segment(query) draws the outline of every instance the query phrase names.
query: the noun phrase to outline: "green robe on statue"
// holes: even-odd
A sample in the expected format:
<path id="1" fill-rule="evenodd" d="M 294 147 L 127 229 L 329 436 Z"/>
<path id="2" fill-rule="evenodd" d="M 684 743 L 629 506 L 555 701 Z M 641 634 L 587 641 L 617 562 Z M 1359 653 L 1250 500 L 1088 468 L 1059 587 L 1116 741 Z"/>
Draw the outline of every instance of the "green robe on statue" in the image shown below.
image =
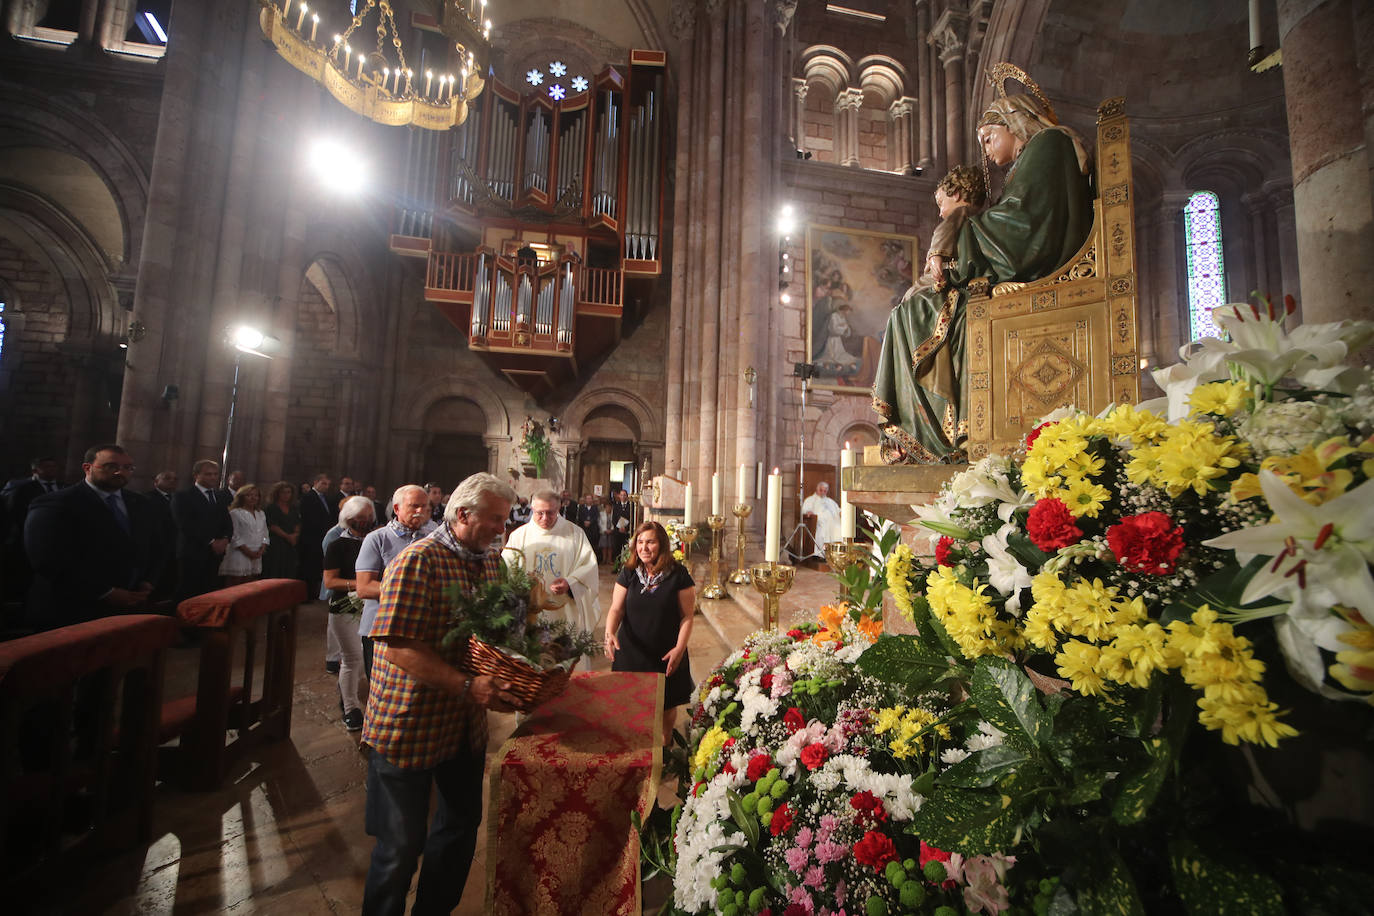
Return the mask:
<path id="1" fill-rule="evenodd" d="M 967 392 L 965 386 L 965 310 L 969 280 L 987 276 L 992 283 L 1039 280 L 1071 260 L 1088 236 L 1093 220 L 1091 178 L 1083 173 L 1072 139 L 1064 131 L 1049 127 L 1031 136 L 1009 170 L 1000 200 L 982 213 L 969 218 L 959 232 L 956 256 L 945 263 L 949 285 L 942 292 L 931 288 L 916 289 L 892 310 L 887 323 L 873 389 L 873 408 L 883 419 L 883 431 L 909 462 L 936 463 L 963 460 L 962 441 L 967 435 Z"/>

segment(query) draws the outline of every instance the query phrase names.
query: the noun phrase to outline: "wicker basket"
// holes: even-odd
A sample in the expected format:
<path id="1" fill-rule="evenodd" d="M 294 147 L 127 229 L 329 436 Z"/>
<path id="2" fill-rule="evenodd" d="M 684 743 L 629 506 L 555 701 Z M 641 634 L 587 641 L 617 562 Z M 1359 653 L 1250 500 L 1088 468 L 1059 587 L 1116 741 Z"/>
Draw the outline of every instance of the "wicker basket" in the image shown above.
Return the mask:
<path id="1" fill-rule="evenodd" d="M 475 674 L 502 678 L 512 685 L 507 691 L 517 698 L 517 708 L 525 713 L 559 695 L 566 689 L 571 675 L 569 669 L 559 668 L 542 671 L 509 656 L 474 636 L 469 636 L 466 668 Z"/>

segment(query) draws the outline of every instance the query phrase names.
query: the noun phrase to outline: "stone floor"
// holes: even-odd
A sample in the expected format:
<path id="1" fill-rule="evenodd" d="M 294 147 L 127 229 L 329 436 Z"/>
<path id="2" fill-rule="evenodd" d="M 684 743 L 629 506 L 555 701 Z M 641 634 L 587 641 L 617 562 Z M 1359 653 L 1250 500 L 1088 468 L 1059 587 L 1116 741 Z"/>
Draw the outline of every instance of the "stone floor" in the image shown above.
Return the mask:
<path id="1" fill-rule="evenodd" d="M 373 840 L 364 833 L 365 755 L 340 721 L 335 679 L 323 670 L 325 610 L 319 602 L 303 609 L 299 617 L 297 671 L 291 740 L 262 748 L 231 772 L 222 789 L 204 794 L 186 793 L 169 786 L 158 787 L 152 843 L 83 868 L 81 879 L 51 892 L 36 913 L 179 914 L 222 912 L 278 914 L 285 916 L 358 912 Z M 702 602 L 690 646 L 693 672 L 701 677 L 762 623 L 762 601 L 750 587 L 730 586 L 733 598 Z M 782 623 L 814 618 L 816 608 L 834 597 L 834 580 L 821 572 L 800 568 L 792 591 L 782 600 Z M 195 650 L 177 649 L 170 654 L 166 695 L 172 697 L 193 693 L 196 658 Z M 458 914 L 483 913 L 485 829 Z M 513 717 L 492 713 L 491 755 L 514 729 Z M 614 578 L 603 570 L 600 585 L 602 607 L 608 609 Z M 697 561 L 694 571 L 700 584 L 706 572 Z M 659 799 L 671 799 L 673 788 L 665 785 Z M 663 894 L 646 892 L 646 903 Z M 594 668 L 609 667 L 603 658 Z"/>

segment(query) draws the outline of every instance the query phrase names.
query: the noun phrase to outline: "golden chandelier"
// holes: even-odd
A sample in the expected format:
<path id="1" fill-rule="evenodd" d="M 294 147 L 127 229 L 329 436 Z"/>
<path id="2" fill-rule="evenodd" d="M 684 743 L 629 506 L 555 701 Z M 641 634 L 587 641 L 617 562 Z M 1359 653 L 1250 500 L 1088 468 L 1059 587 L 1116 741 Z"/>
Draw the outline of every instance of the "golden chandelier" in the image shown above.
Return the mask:
<path id="1" fill-rule="evenodd" d="M 390 126 L 410 125 L 431 130 L 445 130 L 463 123 L 468 116 L 468 103 L 482 92 L 490 45 L 491 20 L 483 18 L 487 0 L 445 0 L 441 30 L 454 44 L 458 72 L 416 74 L 407 64 L 390 0 L 368 0 L 343 33 L 334 35 L 330 44 L 317 41 L 320 17 L 302 0 L 261 0 L 260 25 L 264 35 L 284 60 L 319 83 L 347 108 L 378 123 Z M 354 49 L 348 41 L 372 10 L 377 9 L 376 50 Z M 395 61 L 387 57 L 388 35 Z"/>

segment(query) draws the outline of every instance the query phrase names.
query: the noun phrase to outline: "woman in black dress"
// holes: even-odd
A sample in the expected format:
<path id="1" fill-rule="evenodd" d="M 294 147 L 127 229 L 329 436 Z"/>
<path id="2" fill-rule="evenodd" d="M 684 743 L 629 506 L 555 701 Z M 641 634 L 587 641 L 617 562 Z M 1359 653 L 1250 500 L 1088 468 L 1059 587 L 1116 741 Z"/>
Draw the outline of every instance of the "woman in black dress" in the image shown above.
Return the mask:
<path id="1" fill-rule="evenodd" d="M 605 629 L 605 650 L 612 659 L 612 671 L 663 672 L 666 676 L 662 744 L 670 745 L 678 708 L 689 701 L 694 687 L 687 650 L 695 611 L 695 584 L 688 570 L 673 557 L 666 531 L 658 522 L 646 521 L 636 530 L 631 555 L 617 579 Z"/>

